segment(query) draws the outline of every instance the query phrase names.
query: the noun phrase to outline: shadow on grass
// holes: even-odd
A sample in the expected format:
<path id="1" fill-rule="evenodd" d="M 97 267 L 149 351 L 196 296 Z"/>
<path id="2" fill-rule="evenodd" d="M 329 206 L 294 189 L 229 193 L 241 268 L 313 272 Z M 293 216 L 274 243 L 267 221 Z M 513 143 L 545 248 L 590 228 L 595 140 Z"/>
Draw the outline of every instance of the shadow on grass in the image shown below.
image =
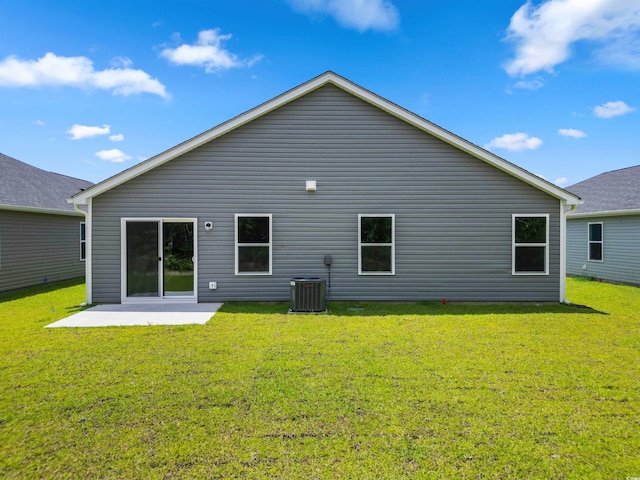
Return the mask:
<path id="1" fill-rule="evenodd" d="M 74 287 L 85 283 L 83 277 L 79 277 L 74 279 L 56 282 L 50 282 L 35 286 L 12 290 L 0 293 L 0 302 L 12 301 L 17 300 L 26 299 L 30 297 L 47 293 L 64 288 Z M 80 310 L 85 307 L 77 306 L 66 307 L 71 310 L 73 309 Z"/>
<path id="2" fill-rule="evenodd" d="M 329 302 L 327 312 L 322 315 L 337 316 L 384 316 L 417 315 L 431 316 L 436 315 L 494 315 L 527 314 L 547 314 L 551 313 L 566 314 L 608 314 L 583 305 L 521 303 L 489 304 L 450 303 L 444 304 L 437 302 L 398 303 L 394 302 Z M 218 312 L 223 313 L 270 314 L 288 314 L 289 302 L 226 302 Z"/>

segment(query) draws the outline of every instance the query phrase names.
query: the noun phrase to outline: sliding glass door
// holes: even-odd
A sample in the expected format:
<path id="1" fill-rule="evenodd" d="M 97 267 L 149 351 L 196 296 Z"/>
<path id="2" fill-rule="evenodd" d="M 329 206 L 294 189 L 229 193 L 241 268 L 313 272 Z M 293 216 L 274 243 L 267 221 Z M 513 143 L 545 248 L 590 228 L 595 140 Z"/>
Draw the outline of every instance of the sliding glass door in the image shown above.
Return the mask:
<path id="1" fill-rule="evenodd" d="M 195 298 L 195 232 L 196 220 L 155 219 L 149 220 L 123 219 L 125 247 L 123 269 L 123 278 L 126 279 L 123 286 L 124 299 L 157 298 Z"/>

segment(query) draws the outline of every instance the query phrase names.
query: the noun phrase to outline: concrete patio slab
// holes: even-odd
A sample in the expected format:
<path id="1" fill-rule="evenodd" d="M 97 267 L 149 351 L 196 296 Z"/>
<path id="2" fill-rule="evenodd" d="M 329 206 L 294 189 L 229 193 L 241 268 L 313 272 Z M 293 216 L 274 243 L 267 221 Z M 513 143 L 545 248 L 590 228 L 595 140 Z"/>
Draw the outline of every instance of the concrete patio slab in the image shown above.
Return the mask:
<path id="1" fill-rule="evenodd" d="M 98 305 L 60 320 L 45 327 L 46 328 L 71 327 L 99 327 L 116 326 L 204 324 L 213 316 L 222 305 L 222 303 L 163 303 L 137 304 L 120 304 Z"/>

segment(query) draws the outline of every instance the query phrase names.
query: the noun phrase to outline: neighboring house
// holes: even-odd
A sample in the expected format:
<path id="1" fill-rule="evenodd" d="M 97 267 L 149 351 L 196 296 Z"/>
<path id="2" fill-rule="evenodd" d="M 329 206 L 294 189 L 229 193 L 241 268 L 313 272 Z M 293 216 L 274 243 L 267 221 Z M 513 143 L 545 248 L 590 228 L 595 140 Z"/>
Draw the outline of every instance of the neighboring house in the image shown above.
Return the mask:
<path id="1" fill-rule="evenodd" d="M 8 290 L 84 276 L 85 264 L 83 257 L 84 241 L 82 237 L 84 228 L 84 216 L 73 208 L 67 201 L 68 197 L 92 185 L 91 182 L 41 170 L 0 153 L 0 291 Z"/>
<path id="2" fill-rule="evenodd" d="M 567 188 L 585 201 L 576 210 L 568 215 L 567 232 L 567 270 L 569 275 L 600 279 L 612 282 L 640 285 L 640 165 L 600 174 Z"/>
<path id="3" fill-rule="evenodd" d="M 465 301 L 563 301 L 565 297 L 565 207 L 580 203 L 577 197 L 329 71 L 261 105 L 74 196 L 73 203 L 87 209 L 87 296 L 90 303 L 176 300 L 205 301 L 288 300 L 291 278 L 305 276 L 330 278 L 330 298 L 336 300 L 367 300 L 408 301 L 443 299 Z M 331 256 L 330 273 L 324 257 Z"/>

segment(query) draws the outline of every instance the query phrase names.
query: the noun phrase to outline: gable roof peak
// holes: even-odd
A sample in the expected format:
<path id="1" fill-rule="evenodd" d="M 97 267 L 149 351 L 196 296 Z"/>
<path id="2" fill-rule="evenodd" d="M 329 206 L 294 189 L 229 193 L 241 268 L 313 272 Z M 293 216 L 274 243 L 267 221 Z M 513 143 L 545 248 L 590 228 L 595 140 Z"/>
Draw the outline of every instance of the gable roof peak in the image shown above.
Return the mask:
<path id="1" fill-rule="evenodd" d="M 69 201 L 79 205 L 85 205 L 89 199 L 121 184 L 223 135 L 316 90 L 324 85 L 332 84 L 352 95 L 469 154 L 554 197 L 564 201 L 569 205 L 577 205 L 581 203 L 578 197 L 563 189 L 454 134 L 423 118 L 329 70 L 324 73 L 277 96 L 270 100 L 145 161 L 138 164 L 74 196 Z"/>

